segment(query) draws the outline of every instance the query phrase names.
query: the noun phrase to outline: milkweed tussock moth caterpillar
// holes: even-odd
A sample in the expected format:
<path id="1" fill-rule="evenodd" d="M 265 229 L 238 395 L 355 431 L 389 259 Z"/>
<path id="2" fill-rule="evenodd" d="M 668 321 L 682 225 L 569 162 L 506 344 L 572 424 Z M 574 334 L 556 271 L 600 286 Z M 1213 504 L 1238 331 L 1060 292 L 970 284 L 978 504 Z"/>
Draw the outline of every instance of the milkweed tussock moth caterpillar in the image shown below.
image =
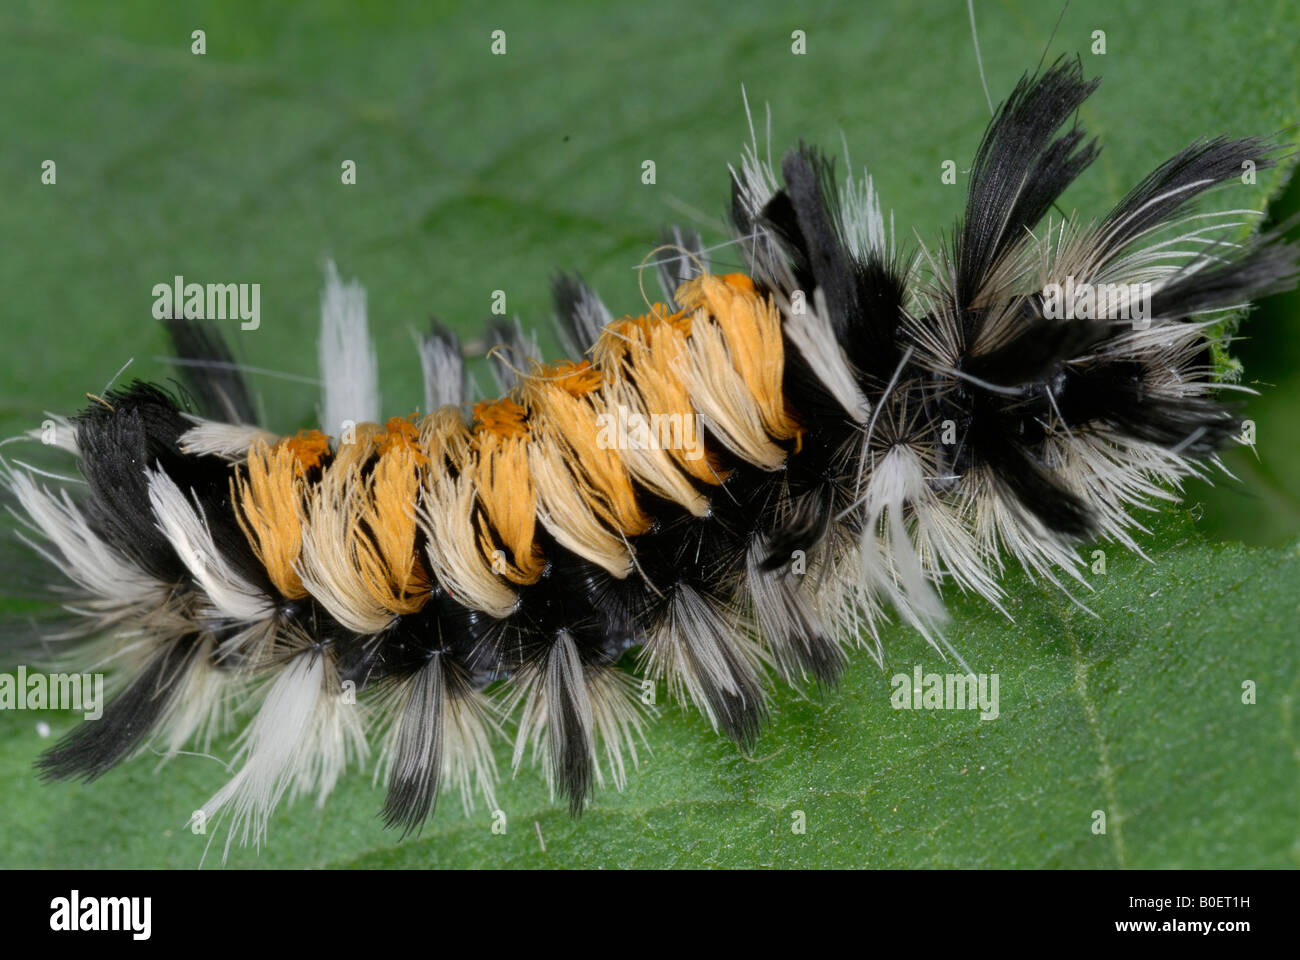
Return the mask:
<path id="1" fill-rule="evenodd" d="M 800 144 L 774 169 L 752 138 L 732 176 L 731 217 L 745 272 L 712 273 L 698 238 L 677 232 L 660 267 L 665 299 L 619 318 L 578 277 L 561 275 L 554 287 L 561 332 L 576 359 L 545 365 L 517 326 L 491 330 L 502 397 L 469 404 L 459 343 L 438 329 L 419 342 L 426 414 L 382 419 L 363 291 L 329 268 L 321 307 L 322 428 L 281 437 L 258 424 L 248 390 L 222 341 L 197 321 L 168 322 L 193 404 L 145 382 L 107 392 L 56 431 L 57 446 L 78 459 L 87 489 L 79 499 L 16 463 L 4 475 L 33 545 L 79 592 L 67 636 L 91 637 L 122 665 L 123 685 L 100 721 L 79 726 L 41 759 L 46 776 L 94 778 L 152 741 L 168 756 L 222 727 L 233 704 L 255 711 L 238 742 L 238 770 L 202 808 L 203 819 L 231 818 L 231 836 L 260 843 L 271 811 L 286 793 L 326 796 L 345 768 L 375 750 L 387 787 L 386 822 L 409 831 L 424 822 L 443 787 L 494 806 L 494 738 L 513 736 L 513 766 L 536 760 L 576 815 L 601 783 L 623 787 L 654 710 L 620 660 L 635 647 L 638 671 L 741 745 L 752 744 L 767 711 L 769 678 L 834 685 L 855 645 L 880 659 L 879 624 L 896 617 L 941 645 L 942 590 L 956 588 L 1001 605 L 1004 556 L 1059 587 L 1083 580 L 1076 545 L 1100 537 L 1141 552 L 1133 509 L 1174 500 L 1182 478 L 1202 475 L 1241 426 L 1209 364 L 1209 333 L 1220 314 L 1295 283 L 1300 251 L 1271 234 L 1236 242 L 1245 215 L 1191 212 L 1198 196 L 1277 162 L 1277 145 L 1263 138 L 1197 140 L 1154 171 L 1096 223 L 1048 219 L 1049 208 L 1098 153 L 1077 124 L 1059 132 L 1093 89 L 1074 60 L 1025 76 L 994 115 L 971 167 L 965 213 L 945 244 L 907 255 L 896 247 L 870 180 L 836 180 L 830 161 Z M 1043 291 L 1146 284 L 1142 326 L 1090 309 L 1056 316 Z M 615 415 L 701 424 L 702 445 L 602 442 L 602 425 Z"/>

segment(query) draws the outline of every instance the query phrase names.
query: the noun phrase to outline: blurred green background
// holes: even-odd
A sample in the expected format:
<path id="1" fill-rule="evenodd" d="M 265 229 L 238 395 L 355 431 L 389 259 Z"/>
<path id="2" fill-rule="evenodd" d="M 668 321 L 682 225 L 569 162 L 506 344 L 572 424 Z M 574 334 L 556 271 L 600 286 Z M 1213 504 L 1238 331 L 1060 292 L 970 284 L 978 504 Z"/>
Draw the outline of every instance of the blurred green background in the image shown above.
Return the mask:
<path id="1" fill-rule="evenodd" d="M 1242 384 L 1258 391 L 1257 395 L 1244 397 L 1244 414 L 1269 433 L 1257 436 L 1256 450 L 1234 446 L 1224 453 L 1224 465 L 1240 482 L 1218 475 L 1212 482 L 1192 481 L 1184 491 L 1199 525 L 1209 536 L 1222 540 L 1276 546 L 1291 542 L 1300 530 L 1300 291 L 1294 290 L 1265 299 L 1243 322 L 1230 352 L 1243 366 Z M 1291 177 L 1282 194 L 1275 199 L 1262 226 L 1267 230 L 1300 214 L 1300 177 Z"/>
<path id="2" fill-rule="evenodd" d="M 549 278 L 557 267 L 580 270 L 616 312 L 639 310 L 635 268 L 668 221 L 699 228 L 708 244 L 722 241 L 728 172 L 749 134 L 740 100 L 743 83 L 763 139 L 763 104 L 771 104 L 773 152 L 803 138 L 868 166 L 903 243 L 935 243 L 961 210 L 964 187 L 940 184 L 940 163 L 952 158 L 964 172 L 987 120 L 964 2 L 548 3 L 451 4 L 14 2 L 0 10 L 0 223 L 6 243 L 0 271 L 6 354 L 0 386 L 0 436 L 37 426 L 46 410 L 72 412 L 132 357 L 128 377 L 167 378 L 165 338 L 150 314 L 153 285 L 181 273 L 188 281 L 260 283 L 261 329 L 228 332 L 242 362 L 302 378 L 313 378 L 323 258 L 366 286 L 387 411 L 403 415 L 421 402 L 413 335 L 434 313 L 467 336 L 480 329 L 496 288 L 526 323 L 546 324 Z M 1299 11 L 1289 2 L 1074 2 L 1067 8 L 1049 54 L 1080 52 L 1086 73 L 1106 78 L 1080 118 L 1105 144 L 1102 157 L 1062 201 L 1063 209 L 1099 216 L 1146 172 L 1198 135 L 1281 132 L 1294 145 L 1300 112 Z M 193 864 L 195 846 L 171 838 L 220 772 L 177 765 L 153 778 L 147 758 L 91 787 L 38 787 L 28 767 L 36 751 L 30 717 L 0 716 L 0 864 Z M 1258 456 L 1234 450 L 1226 461 L 1243 482 L 1189 487 L 1191 514 L 1210 540 L 1280 547 L 1300 533 L 1300 303 L 1294 296 L 1274 298 L 1246 321 L 1234 350 L 1261 396 L 1248 401 L 1259 430 Z M 235 855 L 245 865 L 345 863 L 373 846 L 397 846 L 370 818 L 379 798 L 353 773 L 331 815 L 302 804 L 276 818 L 270 851 Z M 1007 1 L 976 4 L 987 81 L 995 102 L 1039 59 L 1060 11 L 1052 4 Z M 318 394 L 310 384 L 266 375 L 252 380 L 275 429 L 310 425 Z M 651 733 L 688 761 L 737 763 L 696 718 L 674 718 Z M 1278 170 L 1217 196 L 1211 206 L 1295 211 L 1298 193 Z M 932 864 L 980 862 L 942 830 L 940 812 L 913 825 Z M 1083 863 L 1030 835 L 1002 863 Z M 525 802 L 547 809 L 536 773 L 511 786 Z M 908 844 L 862 848 L 878 862 L 908 862 Z M 436 819 L 448 836 L 467 828 L 453 802 Z M 600 834 L 589 831 L 574 849 L 598 859 Z M 41 185 L 42 161 L 57 162 L 57 185 Z M 791 54 L 792 30 L 806 31 L 807 55 Z M 490 34 L 506 31 L 507 55 L 492 56 Z M 1095 29 L 1106 30 L 1106 55 L 1090 54 Z M 657 184 L 641 183 L 642 161 L 656 161 Z M 343 161 L 356 161 L 356 185 L 340 183 Z M 191 53 L 193 30 L 205 30 L 206 55 Z M 609 804 L 645 806 L 633 788 Z M 1260 848 L 1287 846 L 1256 833 Z M 811 862 L 840 862 L 824 849 Z"/>

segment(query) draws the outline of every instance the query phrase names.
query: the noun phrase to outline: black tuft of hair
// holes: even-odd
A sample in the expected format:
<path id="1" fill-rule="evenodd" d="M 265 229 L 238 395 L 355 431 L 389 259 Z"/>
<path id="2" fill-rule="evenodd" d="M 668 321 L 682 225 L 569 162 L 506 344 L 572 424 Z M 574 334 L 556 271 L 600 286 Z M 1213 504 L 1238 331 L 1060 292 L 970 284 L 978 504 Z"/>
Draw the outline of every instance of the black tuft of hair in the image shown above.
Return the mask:
<path id="1" fill-rule="evenodd" d="M 199 413 L 210 419 L 231 423 L 255 425 L 259 423 L 244 376 L 235 363 L 227 342 L 218 328 L 212 322 L 180 318 L 170 318 L 164 320 L 176 357 L 183 362 L 178 365 L 186 387 L 195 400 Z"/>
<path id="2" fill-rule="evenodd" d="M 40 757 L 37 762 L 42 778 L 48 780 L 80 779 L 86 782 L 95 780 L 128 756 L 148 738 L 176 696 L 182 679 L 193 666 L 193 659 L 202 648 L 197 634 L 186 634 L 161 647 L 123 690 L 106 706 L 98 719 L 83 721 Z"/>
<path id="3" fill-rule="evenodd" d="M 965 315 L 1003 256 L 1032 229 L 1066 188 L 1094 160 L 1099 151 L 1096 140 L 1084 142 L 1084 133 L 1076 128 L 1053 140 L 1054 134 L 1098 86 L 1100 80 L 1083 81 L 1080 60 L 1060 58 L 1042 75 L 1024 75 L 989 125 L 972 164 L 965 216 L 956 236 L 956 268 L 954 286 L 957 307 L 966 322 L 966 345 L 974 344 L 977 317 Z"/>

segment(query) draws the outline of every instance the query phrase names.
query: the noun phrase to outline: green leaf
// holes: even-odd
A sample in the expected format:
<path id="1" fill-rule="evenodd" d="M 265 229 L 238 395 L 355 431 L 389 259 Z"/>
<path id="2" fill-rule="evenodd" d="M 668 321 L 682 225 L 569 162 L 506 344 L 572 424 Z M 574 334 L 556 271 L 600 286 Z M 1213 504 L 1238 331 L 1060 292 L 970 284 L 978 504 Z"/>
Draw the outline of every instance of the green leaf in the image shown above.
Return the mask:
<path id="1" fill-rule="evenodd" d="M 962 5 L 842 4 L 809 12 L 775 1 L 748 5 L 669 4 L 505 6 L 397 13 L 342 3 L 285 6 L 57 4 L 0 13 L 0 113 L 7 118 L 0 269 L 9 357 L 0 396 L 3 436 L 39 425 L 45 410 L 71 412 L 133 356 L 132 376 L 168 377 L 163 336 L 150 316 L 153 285 L 171 279 L 261 283 L 261 329 L 230 334 L 246 363 L 311 378 L 322 255 L 367 285 L 388 410 L 406 414 L 421 401 L 411 334 L 434 311 L 467 333 L 479 329 L 495 289 L 529 323 L 547 317 L 547 278 L 556 267 L 581 269 L 616 311 L 640 309 L 635 268 L 669 220 L 696 226 L 720 243 L 729 163 L 749 135 L 739 95 L 744 82 L 760 134 L 771 103 L 774 153 L 801 138 L 837 151 L 841 129 L 856 166 L 867 164 L 904 240 L 934 244 L 961 210 L 963 189 L 939 183 L 944 159 L 965 170 L 987 118 Z M 1199 866 L 1296 865 L 1300 855 L 1294 802 L 1300 777 L 1296 714 L 1300 552 L 1295 545 L 1263 549 L 1207 541 L 1181 512 L 1159 520 L 1145 543 L 1154 565 L 1107 547 L 1107 574 L 1092 576 L 1091 614 L 1016 573 L 1007 578 L 1014 624 L 986 606 L 955 597 L 949 639 L 977 672 L 999 675 L 1000 717 L 982 722 L 974 711 L 892 710 L 892 675 L 951 670 L 911 631 L 888 629 L 884 670 L 861 653 L 837 691 L 781 691 L 753 756 L 742 757 L 695 714 L 667 708 L 625 793 L 604 790 L 578 822 L 548 798 L 540 772 L 526 768 L 498 789 L 508 828 L 499 836 L 482 807 L 467 817 L 449 796 L 420 836 L 401 840 L 376 819 L 383 798 L 366 771 L 348 774 L 322 811 L 305 799 L 277 811 L 267 847 L 230 850 L 234 866 Z M 1062 200 L 1063 209 L 1097 217 L 1146 172 L 1196 136 L 1287 131 L 1300 120 L 1300 81 L 1294 68 L 1300 10 L 1272 2 L 1172 4 L 1071 4 L 1049 53 L 1080 51 L 1086 71 L 1106 78 L 1080 119 L 1106 142 L 1102 158 Z M 183 755 L 156 774 L 146 755 L 91 784 L 40 785 L 30 765 L 44 745 L 36 721 L 67 731 L 70 715 L 0 712 L 0 866 L 183 866 L 219 862 L 224 835 L 193 836 L 184 823 L 226 776 L 220 759 Z M 995 100 L 1039 60 L 1057 13 L 1036 3 L 976 4 L 985 71 Z M 289 430 L 311 421 L 314 388 L 263 376 L 255 380 L 275 427 Z M 1288 173 L 1274 170 L 1214 197 L 1215 208 L 1266 209 Z M 1261 463 L 1290 447 L 1296 419 L 1279 405 L 1261 419 Z M 489 54 L 491 30 L 507 30 L 508 54 Z M 191 30 L 206 30 L 207 55 L 190 54 Z M 807 31 L 807 56 L 791 54 L 792 30 Z M 57 161 L 57 185 L 39 183 L 43 160 Z M 340 164 L 356 161 L 357 185 L 341 185 Z M 657 184 L 641 184 L 641 163 L 656 161 Z M 1088 52 L 1096 29 L 1106 31 L 1106 55 Z M 1093 834 L 1095 810 L 1106 812 L 1106 834 Z M 1242 703 L 1244 682 L 1255 683 L 1256 704 Z"/>

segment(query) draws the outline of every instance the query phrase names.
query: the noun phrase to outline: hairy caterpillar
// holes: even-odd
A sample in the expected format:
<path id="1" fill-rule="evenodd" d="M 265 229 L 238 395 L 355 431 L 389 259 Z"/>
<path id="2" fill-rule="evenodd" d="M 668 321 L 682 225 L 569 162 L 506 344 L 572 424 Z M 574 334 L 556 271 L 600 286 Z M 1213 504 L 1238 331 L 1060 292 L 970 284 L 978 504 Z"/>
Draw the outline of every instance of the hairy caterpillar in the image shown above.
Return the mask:
<path id="1" fill-rule="evenodd" d="M 241 744 L 241 769 L 203 808 L 213 817 L 228 810 L 245 838 L 262 836 L 270 810 L 286 791 L 326 794 L 348 762 L 368 751 L 363 707 L 381 719 L 389 821 L 410 830 L 424 820 L 441 786 L 490 795 L 495 774 L 490 744 L 506 715 L 516 718 L 515 764 L 534 753 L 576 812 L 601 780 L 622 784 L 648 716 L 638 687 L 615 663 L 635 646 L 644 672 L 740 743 L 751 741 L 764 715 L 767 674 L 833 684 L 851 647 L 891 613 L 935 638 L 945 584 L 999 601 L 1001 552 L 1055 583 L 1078 572 L 1073 545 L 1098 534 L 1137 550 L 1129 508 L 1163 498 L 1240 429 L 1210 377 L 1206 334 L 1212 315 L 1295 282 L 1296 249 L 1265 236 L 1241 245 L 1207 242 L 1238 225 L 1233 217 L 1190 217 L 1187 206 L 1207 189 L 1236 179 L 1245 160 L 1266 168 L 1276 147 L 1262 139 L 1198 141 L 1160 167 L 1094 227 L 1039 221 L 1097 153 L 1078 128 L 1056 135 L 1093 87 L 1070 61 L 1023 80 L 995 117 L 973 163 L 965 217 L 943 250 L 909 256 L 895 249 L 869 182 L 835 183 L 828 161 L 801 146 L 773 170 L 753 142 L 732 178 L 735 231 L 748 273 L 713 276 L 694 238 L 674 237 L 688 251 L 665 264 L 665 303 L 619 321 L 574 277 L 557 283 L 558 309 L 580 362 L 501 370 L 506 397 L 465 410 L 460 352 L 450 335 L 432 333 L 422 344 L 427 416 L 381 421 L 361 291 L 330 276 L 322 304 L 323 431 L 283 438 L 256 427 L 247 391 L 209 330 L 179 319 L 170 324 L 180 356 L 207 364 L 185 368 L 199 421 L 163 390 L 143 384 L 107 394 L 57 431 L 55 440 L 80 460 L 89 495 L 78 501 L 18 467 L 6 478 L 43 551 L 79 588 L 77 627 L 120 663 L 126 684 L 101 721 L 80 727 L 44 759 L 50 776 L 97 776 L 152 738 L 171 753 L 218 727 L 231 704 L 258 704 Z M 1049 288 L 1150 286 L 1144 321 L 1051 316 Z M 601 443 L 602 418 L 622 411 L 703 427 L 702 457 L 688 444 Z M 493 331 L 517 364 L 532 353 L 516 330 Z M 338 696 L 348 682 L 361 691 L 360 705 Z"/>

